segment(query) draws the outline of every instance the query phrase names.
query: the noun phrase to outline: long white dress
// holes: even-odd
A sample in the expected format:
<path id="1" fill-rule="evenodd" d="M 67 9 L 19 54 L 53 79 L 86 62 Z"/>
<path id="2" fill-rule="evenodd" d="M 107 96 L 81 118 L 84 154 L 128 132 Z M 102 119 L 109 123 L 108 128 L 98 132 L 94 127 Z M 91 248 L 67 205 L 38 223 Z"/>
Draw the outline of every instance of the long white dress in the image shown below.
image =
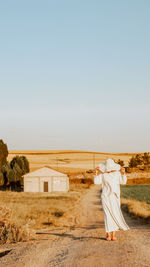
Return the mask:
<path id="1" fill-rule="evenodd" d="M 126 184 L 127 179 L 126 175 L 120 175 L 122 174 L 118 171 L 114 171 L 116 172 L 105 173 L 95 177 L 94 180 L 94 184 L 102 184 L 102 192 L 101 197 L 102 201 L 102 205 L 104 212 L 104 216 L 105 228 L 106 232 L 110 232 L 117 231 L 121 229 L 125 231 L 129 229 L 129 228 L 125 221 L 122 213 L 120 207 L 120 184 Z"/>

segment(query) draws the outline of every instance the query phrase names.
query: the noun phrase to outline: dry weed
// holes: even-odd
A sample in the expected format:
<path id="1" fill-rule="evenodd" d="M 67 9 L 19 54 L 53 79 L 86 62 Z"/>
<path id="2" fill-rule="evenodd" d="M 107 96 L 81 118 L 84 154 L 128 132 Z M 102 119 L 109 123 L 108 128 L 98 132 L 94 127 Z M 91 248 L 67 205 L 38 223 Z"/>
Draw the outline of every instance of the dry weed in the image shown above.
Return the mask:
<path id="1" fill-rule="evenodd" d="M 0 191 L 0 206 L 3 208 L 0 208 L 0 238 L 2 242 L 15 242 L 29 240 L 30 238 L 34 238 L 34 234 L 37 229 L 46 228 L 50 226 L 60 226 L 67 225 L 68 219 L 72 212 L 76 203 L 87 189 L 89 188 L 89 185 L 84 184 L 80 184 L 76 185 L 72 184 L 70 186 L 70 192 L 66 193 L 36 193 L 14 192 L 8 191 L 4 192 Z"/>
<path id="2" fill-rule="evenodd" d="M 127 210 L 130 214 L 135 216 L 136 217 L 140 217 L 146 219 L 150 219 L 150 205 L 144 202 L 138 201 L 134 199 L 129 199 L 121 198 L 121 203 L 124 209 L 125 208 L 127 207 L 126 212 Z"/>
<path id="3" fill-rule="evenodd" d="M 142 185 L 150 185 L 150 178 L 134 178 L 132 179 L 128 179 L 127 184 L 128 185 L 139 185 L 137 184 Z"/>
<path id="4" fill-rule="evenodd" d="M 32 238 L 33 238 L 33 231 L 31 231 L 28 224 L 24 225 L 25 226 L 18 225 L 18 224 L 12 210 L 5 207 L 0 207 L 0 219 L 1 217 L 0 226 L 0 239 L 1 243 L 9 243 L 13 242 L 26 241 Z"/>

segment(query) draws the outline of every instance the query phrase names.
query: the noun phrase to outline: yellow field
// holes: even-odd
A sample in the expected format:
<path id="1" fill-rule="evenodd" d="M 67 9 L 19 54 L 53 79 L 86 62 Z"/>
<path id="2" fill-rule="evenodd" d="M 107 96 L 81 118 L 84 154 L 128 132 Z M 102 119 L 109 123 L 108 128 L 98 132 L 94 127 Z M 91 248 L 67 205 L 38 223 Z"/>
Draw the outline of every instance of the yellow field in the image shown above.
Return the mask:
<path id="1" fill-rule="evenodd" d="M 36 150 L 38 151 L 9 151 L 8 161 L 9 160 L 10 161 L 14 156 L 18 155 L 22 155 L 26 156 L 30 164 L 30 170 L 33 171 L 37 169 L 47 165 L 60 170 L 66 170 L 66 167 L 69 172 L 80 172 L 84 170 L 91 169 L 95 168 L 99 163 L 104 161 L 109 158 L 112 158 L 116 160 L 120 159 L 124 161 L 125 165 L 128 165 L 128 162 L 130 158 L 134 155 L 136 154 L 132 153 L 100 153 L 96 152 L 76 151 L 60 151 L 40 151 Z"/>
<path id="2" fill-rule="evenodd" d="M 57 226 L 71 226 L 75 224 L 73 214 L 74 207 L 80 199 L 87 191 L 90 187 L 90 185 L 82 184 L 70 184 L 70 191 L 66 193 L 59 192 L 51 193 L 32 193 L 18 192 L 4 191 L 0 191 L 0 220 L 1 224 L 0 231 L 0 242 L 13 242 L 24 241 L 34 237 L 35 239 L 35 231 L 38 229 L 48 228 L 50 226 L 51 228 Z"/>

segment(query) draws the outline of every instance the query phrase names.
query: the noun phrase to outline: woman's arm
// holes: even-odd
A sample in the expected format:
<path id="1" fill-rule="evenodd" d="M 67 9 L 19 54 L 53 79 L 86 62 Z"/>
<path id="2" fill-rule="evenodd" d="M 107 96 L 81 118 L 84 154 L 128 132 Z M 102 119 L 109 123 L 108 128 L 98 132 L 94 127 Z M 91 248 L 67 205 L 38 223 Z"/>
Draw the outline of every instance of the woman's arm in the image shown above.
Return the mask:
<path id="1" fill-rule="evenodd" d="M 101 174 L 95 177 L 94 178 L 94 184 L 100 185 L 101 183 L 102 185 L 102 175 Z"/>
<path id="2" fill-rule="evenodd" d="M 102 176 L 103 175 L 99 174 L 99 170 L 98 166 L 95 170 L 96 176 L 94 178 L 94 184 L 98 184 L 98 185 L 102 184 Z"/>
<path id="3" fill-rule="evenodd" d="M 120 171 L 120 184 L 126 184 L 127 180 L 127 177 L 125 173 L 125 168 L 121 168 Z"/>

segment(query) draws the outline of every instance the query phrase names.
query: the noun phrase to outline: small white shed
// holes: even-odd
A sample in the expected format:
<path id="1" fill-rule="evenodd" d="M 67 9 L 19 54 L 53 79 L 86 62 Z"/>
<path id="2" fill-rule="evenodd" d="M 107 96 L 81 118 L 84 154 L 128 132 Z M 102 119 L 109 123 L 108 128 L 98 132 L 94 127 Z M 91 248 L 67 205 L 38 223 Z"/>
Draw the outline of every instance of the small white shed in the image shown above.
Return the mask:
<path id="1" fill-rule="evenodd" d="M 25 175 L 24 176 L 24 192 L 65 192 L 69 191 L 69 178 L 67 175 L 60 172 L 54 170 L 49 167 L 44 167 L 42 168 L 32 172 Z"/>

